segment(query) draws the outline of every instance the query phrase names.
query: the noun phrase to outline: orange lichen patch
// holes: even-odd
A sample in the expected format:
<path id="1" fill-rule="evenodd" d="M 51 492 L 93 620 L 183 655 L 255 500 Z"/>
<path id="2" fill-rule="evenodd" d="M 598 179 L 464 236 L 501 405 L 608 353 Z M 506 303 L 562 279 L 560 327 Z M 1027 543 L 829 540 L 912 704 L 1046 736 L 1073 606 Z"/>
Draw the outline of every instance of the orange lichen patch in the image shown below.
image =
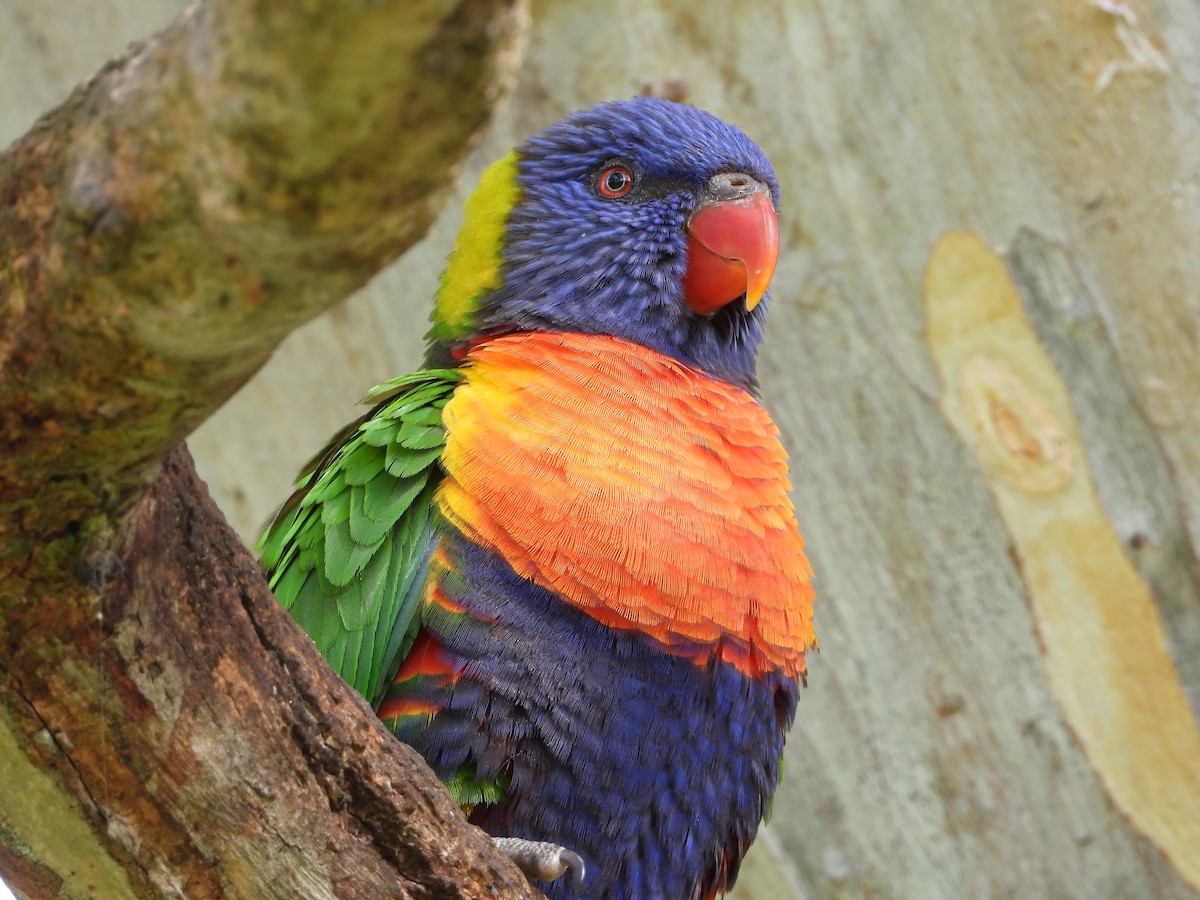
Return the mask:
<path id="1" fill-rule="evenodd" d="M 1118 806 L 1138 829 L 1156 843 L 1188 882 L 1200 887 L 1200 733 L 1170 655 L 1157 605 L 1112 528 L 1095 493 L 1079 428 L 1067 389 L 1025 315 L 1020 297 L 1001 258 L 975 234 L 947 233 L 933 246 L 924 281 L 927 340 L 942 379 L 942 410 L 980 461 L 1016 548 L 1043 648 L 1047 679 L 1083 749 Z"/>
<path id="2" fill-rule="evenodd" d="M 786 456 L 768 414 L 748 393 L 639 346 L 604 336 L 523 334 L 494 339 L 471 350 L 466 380 L 444 410 L 449 439 L 442 459 L 449 475 L 438 494 L 439 508 L 467 537 L 500 553 L 517 573 L 557 593 L 609 627 L 640 630 L 691 655 L 697 642 L 712 645 L 714 654 L 752 676 L 772 668 L 803 675 L 805 649 L 815 644 L 809 567 L 787 493 Z"/>

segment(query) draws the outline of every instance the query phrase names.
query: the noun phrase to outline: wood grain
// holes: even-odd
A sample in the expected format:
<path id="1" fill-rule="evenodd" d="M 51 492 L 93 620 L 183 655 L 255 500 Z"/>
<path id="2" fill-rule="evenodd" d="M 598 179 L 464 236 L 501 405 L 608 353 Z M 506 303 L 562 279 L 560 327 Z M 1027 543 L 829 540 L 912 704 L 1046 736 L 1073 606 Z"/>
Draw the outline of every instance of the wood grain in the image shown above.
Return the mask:
<path id="1" fill-rule="evenodd" d="M 1200 466 L 1195 447 L 1200 382 L 1193 325 L 1200 272 L 1191 256 L 1200 234 L 1200 120 L 1194 98 L 1200 79 L 1200 10 L 1187 1 L 1129 4 L 1141 34 L 1161 51 L 1169 70 L 1108 68 L 1129 55 L 1117 27 L 1125 20 L 1092 4 L 788 3 L 763 1 L 729 9 L 716 3 L 537 3 L 530 49 L 515 95 L 459 186 L 527 133 L 585 103 L 668 83 L 685 86 L 687 98 L 744 127 L 775 160 L 783 189 L 783 248 L 762 367 L 765 395 L 792 454 L 798 512 L 817 575 L 816 627 L 821 642 L 789 748 L 769 846 L 749 853 L 743 897 L 1194 897 L 1196 892 L 1115 801 L 1074 732 L 1046 672 L 1038 628 L 1011 536 L 978 462 L 940 411 L 941 386 L 926 337 L 920 287 L 931 248 L 948 229 L 972 229 L 1010 261 L 1028 313 L 1072 396 L 1102 510 L 1154 595 L 1181 684 L 1195 711 L 1200 691 L 1194 649 L 1200 609 L 1194 587 Z M 364 386 L 416 365 L 421 346 L 387 324 L 424 317 L 459 215 L 450 208 L 426 241 L 339 314 L 298 333 L 261 377 L 196 437 L 199 463 L 246 534 L 287 490 L 282 473 L 339 426 Z M 1065 345 L 1104 328 L 1104 355 L 1071 365 Z M 285 389 L 310 400 L 302 415 L 281 416 L 263 430 L 262 411 L 282 405 Z M 1066 264 L 1088 292 L 1069 302 L 1048 279 Z M 1061 258 L 1034 269 L 1031 230 Z M 328 353 L 340 361 L 335 371 L 312 372 L 304 361 Z"/>

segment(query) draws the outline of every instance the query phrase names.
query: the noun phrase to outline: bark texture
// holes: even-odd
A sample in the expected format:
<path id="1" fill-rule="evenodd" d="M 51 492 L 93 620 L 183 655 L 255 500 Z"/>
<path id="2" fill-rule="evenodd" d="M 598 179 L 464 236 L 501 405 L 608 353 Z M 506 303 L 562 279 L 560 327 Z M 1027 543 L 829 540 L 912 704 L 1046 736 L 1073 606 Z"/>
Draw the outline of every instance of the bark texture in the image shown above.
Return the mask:
<path id="1" fill-rule="evenodd" d="M 423 234 L 514 68 L 523 9 L 512 1 L 285 4 L 216 0 L 189 5 L 177 22 L 108 65 L 0 156 L 0 770 L 0 873 L 26 896 L 363 896 L 537 896 L 525 881 L 460 814 L 421 761 L 397 744 L 321 662 L 266 589 L 257 565 L 214 508 L 184 449 L 170 451 L 259 368 L 284 334 L 354 290 Z"/>
<path id="2" fill-rule="evenodd" d="M 103 836 L 115 860 L 102 887 L 74 876 L 83 847 L 61 846 L 65 822 L 45 822 L 51 846 L 25 844 L 22 822 L 13 822 L 4 877 L 27 896 L 338 897 L 538 897 L 477 828 L 472 828 L 421 759 L 389 734 L 361 698 L 330 673 L 312 644 L 275 600 L 256 565 L 210 500 L 183 447 L 170 454 L 160 475 L 124 519 L 112 544 L 87 572 L 97 590 L 86 610 L 86 624 L 45 622 L 60 635 L 83 633 L 61 670 L 45 671 L 37 656 L 45 644 L 25 639 L 5 662 L 11 724 L 26 738 L 29 765 L 58 772 Z M 23 814 L 40 818 L 47 813 L 25 808 Z"/>
<path id="3" fill-rule="evenodd" d="M 812 663 L 771 824 L 750 853 L 738 896 L 760 898 L 1195 897 L 1200 886 L 1200 761 L 1195 712 L 1200 706 L 1200 596 L 1196 581 L 1200 504 L 1200 366 L 1195 325 L 1200 295 L 1200 7 L 1190 0 L 1047 3 L 746 2 L 616 2 L 535 2 L 531 43 L 513 102 L 470 165 L 472 173 L 529 132 L 587 102 L 644 91 L 674 92 L 744 127 L 775 161 L 783 188 L 783 247 L 761 368 L 765 396 L 794 459 L 795 501 L 817 574 L 819 655 Z M 295 335 L 269 369 L 195 437 L 198 464 L 246 534 L 278 500 L 301 457 L 345 421 L 365 387 L 415 365 L 420 344 L 389 325 L 425 315 L 459 215 L 452 203 L 427 240 L 342 311 Z M 307 400 L 302 414 L 266 413 L 285 409 L 284 388 Z M 338 374 L 308 374 L 315 358 L 337 360 Z M 359 334 L 373 335 L 350 355 L 343 348 Z"/>

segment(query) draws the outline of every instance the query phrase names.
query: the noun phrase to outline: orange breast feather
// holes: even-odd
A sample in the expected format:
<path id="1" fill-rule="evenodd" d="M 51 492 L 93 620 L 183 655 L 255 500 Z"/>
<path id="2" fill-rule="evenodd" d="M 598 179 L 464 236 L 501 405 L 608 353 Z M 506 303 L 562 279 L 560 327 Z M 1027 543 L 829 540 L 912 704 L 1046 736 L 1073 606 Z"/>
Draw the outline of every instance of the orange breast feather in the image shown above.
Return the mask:
<path id="1" fill-rule="evenodd" d="M 501 554 L 515 571 L 613 628 L 637 629 L 701 663 L 714 654 L 751 676 L 773 669 L 803 677 L 805 649 L 814 645 L 810 570 L 788 496 L 786 458 L 769 415 L 747 392 L 704 375 L 671 358 L 611 337 L 528 332 L 494 339 L 471 350 L 465 380 L 444 409 L 449 439 L 442 459 L 449 474 L 438 494 L 439 509 L 466 537 Z"/>

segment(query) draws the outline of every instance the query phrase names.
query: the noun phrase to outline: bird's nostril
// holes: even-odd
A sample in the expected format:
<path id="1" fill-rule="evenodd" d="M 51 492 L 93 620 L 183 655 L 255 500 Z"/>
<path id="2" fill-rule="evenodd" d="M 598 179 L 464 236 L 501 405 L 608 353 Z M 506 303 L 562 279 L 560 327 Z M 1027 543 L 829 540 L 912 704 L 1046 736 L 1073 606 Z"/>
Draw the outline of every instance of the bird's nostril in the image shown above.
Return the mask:
<path id="1" fill-rule="evenodd" d="M 724 172 L 713 176 L 708 183 L 709 194 L 714 199 L 733 199 L 746 196 L 757 190 L 761 190 L 765 187 L 751 175 L 744 172 Z"/>

